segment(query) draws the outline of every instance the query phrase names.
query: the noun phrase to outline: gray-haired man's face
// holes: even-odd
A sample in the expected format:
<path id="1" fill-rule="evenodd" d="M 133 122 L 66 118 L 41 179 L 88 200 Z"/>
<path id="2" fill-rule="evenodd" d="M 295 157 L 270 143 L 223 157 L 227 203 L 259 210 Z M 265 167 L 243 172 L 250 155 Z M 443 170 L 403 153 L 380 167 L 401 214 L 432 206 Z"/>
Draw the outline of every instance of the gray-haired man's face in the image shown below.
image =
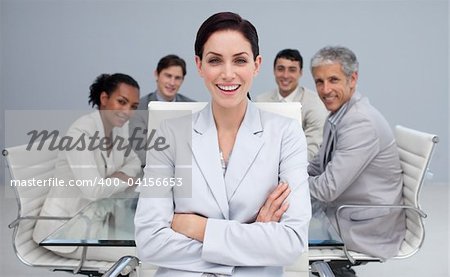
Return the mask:
<path id="1" fill-rule="evenodd" d="M 333 64 L 326 64 L 315 67 L 312 70 L 312 74 L 316 85 L 316 89 L 327 110 L 333 113 L 340 109 L 344 103 L 348 102 L 352 96 L 355 90 L 358 77 L 357 71 L 355 72 L 348 78 L 344 73 L 340 64 L 337 63 Z"/>

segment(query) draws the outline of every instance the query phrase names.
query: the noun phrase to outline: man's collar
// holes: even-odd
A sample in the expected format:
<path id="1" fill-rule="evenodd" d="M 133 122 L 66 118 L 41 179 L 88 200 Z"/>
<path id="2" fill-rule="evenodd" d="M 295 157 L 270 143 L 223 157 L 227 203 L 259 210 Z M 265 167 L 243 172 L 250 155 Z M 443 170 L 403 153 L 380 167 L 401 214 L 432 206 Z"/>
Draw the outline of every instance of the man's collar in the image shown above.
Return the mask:
<path id="1" fill-rule="evenodd" d="M 278 88 L 277 91 L 277 96 L 279 101 L 282 102 L 293 102 L 296 96 L 299 92 L 299 86 L 297 86 L 288 96 L 284 97 L 281 94 Z"/>
<path id="2" fill-rule="evenodd" d="M 346 113 L 349 108 L 357 101 L 361 98 L 361 95 L 356 91 L 355 91 L 349 100 L 340 107 L 339 110 L 332 114 L 328 117 L 328 121 L 333 125 L 336 125 Z"/>
<path id="3" fill-rule="evenodd" d="M 176 94 L 173 100 L 171 101 L 167 101 L 163 96 L 159 90 L 156 90 L 156 97 L 157 101 L 170 102 L 176 102 Z"/>

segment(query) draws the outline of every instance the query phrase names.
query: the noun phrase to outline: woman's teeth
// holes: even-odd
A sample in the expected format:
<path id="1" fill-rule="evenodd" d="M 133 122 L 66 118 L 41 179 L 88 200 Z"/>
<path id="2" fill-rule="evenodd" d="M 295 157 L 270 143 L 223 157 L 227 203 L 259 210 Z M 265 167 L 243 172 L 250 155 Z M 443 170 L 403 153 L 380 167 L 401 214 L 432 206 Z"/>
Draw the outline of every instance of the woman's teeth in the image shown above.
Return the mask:
<path id="1" fill-rule="evenodd" d="M 228 86 L 221 85 L 217 85 L 219 89 L 226 91 L 233 91 L 239 88 L 239 85 L 226 85 Z"/>

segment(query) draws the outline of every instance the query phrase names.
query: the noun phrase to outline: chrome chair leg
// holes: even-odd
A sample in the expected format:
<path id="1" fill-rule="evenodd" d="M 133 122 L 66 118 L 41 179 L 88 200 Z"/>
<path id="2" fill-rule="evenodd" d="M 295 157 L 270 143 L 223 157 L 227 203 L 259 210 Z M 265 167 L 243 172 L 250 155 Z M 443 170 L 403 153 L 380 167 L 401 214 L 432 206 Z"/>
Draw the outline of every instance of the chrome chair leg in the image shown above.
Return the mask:
<path id="1" fill-rule="evenodd" d="M 335 276 L 327 262 L 321 261 L 316 261 L 311 264 L 311 272 L 316 273 L 318 273 L 320 277 L 335 277 Z"/>
<path id="2" fill-rule="evenodd" d="M 137 257 L 133 256 L 124 256 L 117 261 L 104 275 L 101 276 L 106 277 L 115 277 L 120 275 L 127 275 L 133 271 L 138 265 L 139 267 L 139 260 Z"/>

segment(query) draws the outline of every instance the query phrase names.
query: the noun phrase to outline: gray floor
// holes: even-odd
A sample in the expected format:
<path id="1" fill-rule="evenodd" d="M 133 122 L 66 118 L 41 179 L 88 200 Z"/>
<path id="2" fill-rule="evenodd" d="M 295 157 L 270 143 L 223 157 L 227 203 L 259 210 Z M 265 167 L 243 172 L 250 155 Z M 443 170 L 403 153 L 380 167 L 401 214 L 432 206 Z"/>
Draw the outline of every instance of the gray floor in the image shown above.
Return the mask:
<path id="1" fill-rule="evenodd" d="M 450 247 L 449 236 L 449 192 L 447 184 L 426 184 L 423 189 L 422 194 L 422 209 L 427 212 L 428 217 L 425 221 L 426 229 L 426 239 L 422 248 L 418 253 L 409 259 L 389 261 L 385 263 L 373 263 L 355 268 L 359 277 L 414 277 L 416 276 L 449 277 L 449 251 Z M 22 264 L 15 256 L 12 250 L 11 243 L 11 236 L 12 232 L 7 228 L 7 224 L 13 220 L 16 216 L 17 209 L 15 200 L 4 196 L 5 191 L 1 185 L 0 189 L 1 203 L 1 245 L 0 276 L 36 276 L 67 277 L 71 275 L 64 273 L 60 273 L 50 272 L 44 269 L 31 268 Z"/>

